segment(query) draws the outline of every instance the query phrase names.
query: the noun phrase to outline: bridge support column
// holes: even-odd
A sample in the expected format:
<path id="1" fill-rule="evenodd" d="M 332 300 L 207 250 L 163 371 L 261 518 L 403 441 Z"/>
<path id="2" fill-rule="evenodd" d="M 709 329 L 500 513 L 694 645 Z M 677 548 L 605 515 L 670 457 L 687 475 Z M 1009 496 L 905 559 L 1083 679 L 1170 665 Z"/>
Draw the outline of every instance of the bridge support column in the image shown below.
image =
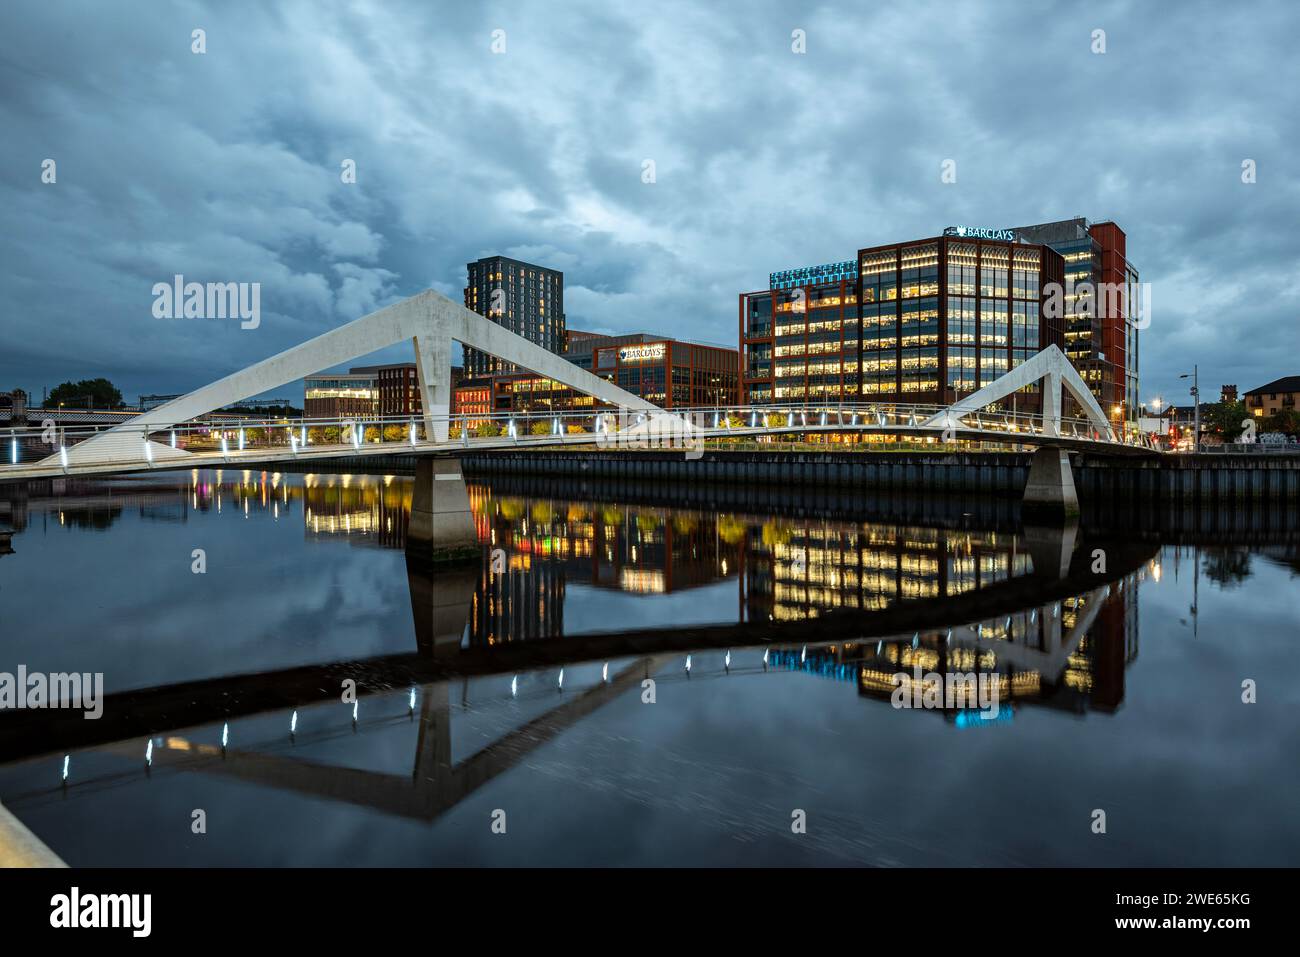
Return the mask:
<path id="1" fill-rule="evenodd" d="M 1059 436 L 1061 422 L 1062 386 L 1060 374 L 1050 371 L 1042 380 L 1042 411 L 1045 434 Z"/>
<path id="2" fill-rule="evenodd" d="M 466 624 L 470 619 L 475 591 L 480 579 L 481 566 L 467 562 L 453 566 L 434 566 L 408 553 L 407 570 L 417 649 L 422 656 L 435 657 L 459 654 Z"/>
<path id="3" fill-rule="evenodd" d="M 1023 530 L 1023 541 L 1033 563 L 1033 574 L 1048 581 L 1053 581 L 1068 577 L 1078 531 L 1078 520 L 1064 520 L 1048 525 L 1038 525 L 1026 523 Z"/>
<path id="4" fill-rule="evenodd" d="M 479 557 L 479 547 L 466 486 L 457 459 L 424 457 L 418 461 L 407 538 L 407 554 L 419 560 L 437 563 L 465 561 Z"/>
<path id="5" fill-rule="evenodd" d="M 414 349 L 426 439 L 437 442 L 446 442 L 449 437 L 449 413 L 451 402 L 450 364 L 452 340 L 449 335 L 428 334 L 414 336 Z"/>
<path id="6" fill-rule="evenodd" d="M 1080 511 L 1068 454 L 1065 450 L 1051 447 L 1041 447 L 1034 453 L 1023 498 L 1023 509 L 1026 515 L 1045 518 L 1077 516 Z"/>

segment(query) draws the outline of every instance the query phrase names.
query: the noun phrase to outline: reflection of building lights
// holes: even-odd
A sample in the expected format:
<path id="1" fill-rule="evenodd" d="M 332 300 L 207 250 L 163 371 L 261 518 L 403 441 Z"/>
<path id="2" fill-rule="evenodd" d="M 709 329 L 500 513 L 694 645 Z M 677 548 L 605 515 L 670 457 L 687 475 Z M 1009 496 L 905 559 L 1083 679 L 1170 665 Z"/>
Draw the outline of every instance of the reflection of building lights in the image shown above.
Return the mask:
<path id="1" fill-rule="evenodd" d="M 1151 567 L 1151 572 L 1154 580 L 1157 582 L 1161 581 L 1162 569 L 1161 564 L 1157 561 L 1153 561 Z"/>

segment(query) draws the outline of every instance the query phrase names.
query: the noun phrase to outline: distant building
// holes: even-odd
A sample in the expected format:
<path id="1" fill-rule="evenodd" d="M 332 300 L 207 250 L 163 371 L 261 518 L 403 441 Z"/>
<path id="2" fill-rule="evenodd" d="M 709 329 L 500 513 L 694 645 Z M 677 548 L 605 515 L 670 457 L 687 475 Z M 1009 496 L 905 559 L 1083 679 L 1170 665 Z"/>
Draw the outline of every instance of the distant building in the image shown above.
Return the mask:
<path id="1" fill-rule="evenodd" d="M 1221 386 L 1220 399 L 1221 402 L 1234 402 L 1238 401 L 1238 392 L 1237 387 L 1234 383 L 1233 385 L 1225 385 Z"/>
<path id="2" fill-rule="evenodd" d="M 422 414 L 422 401 L 420 396 L 418 372 L 415 362 L 353 367 L 345 374 L 322 373 L 304 378 L 304 413 L 309 418 L 330 418 L 360 416 L 390 419 L 413 418 Z M 450 380 L 454 387 L 463 377 L 463 368 L 452 366 Z"/>
<path id="3" fill-rule="evenodd" d="M 576 330 L 566 329 L 564 347 L 564 351 L 568 352 L 573 348 L 576 343 L 587 340 L 607 338 L 604 334 Z"/>
<path id="4" fill-rule="evenodd" d="M 575 339 L 564 353 L 564 357 L 574 364 L 587 371 L 592 371 L 595 358 L 594 354 L 597 347 L 607 348 L 648 343 L 663 338 L 644 333 L 630 333 L 615 336 L 588 334 L 581 334 L 580 338 Z"/>
<path id="5" fill-rule="evenodd" d="M 1245 403 L 1251 415 L 1262 418 L 1284 410 L 1295 411 L 1300 410 L 1300 375 L 1293 375 L 1278 379 L 1245 393 Z"/>
<path id="6" fill-rule="evenodd" d="M 383 418 L 396 418 L 419 415 L 423 409 L 420 397 L 417 368 L 414 362 L 374 366 L 353 367 L 349 373 L 372 375 L 375 380 L 378 397 L 378 415 Z"/>
<path id="7" fill-rule="evenodd" d="M 468 417 L 472 425 L 490 416 L 493 410 L 492 403 L 493 384 L 491 379 L 465 381 L 453 389 L 452 404 L 453 415 Z"/>
<path id="8" fill-rule="evenodd" d="M 501 256 L 492 256 L 467 264 L 468 281 L 463 293 L 466 307 L 551 352 L 561 354 L 567 343 L 565 321 L 562 272 Z M 476 349 L 464 347 L 465 373 L 470 379 L 517 371 L 513 365 Z"/>
<path id="9" fill-rule="evenodd" d="M 24 427 L 27 423 L 27 410 L 28 400 L 27 393 L 21 389 L 16 389 L 10 392 L 0 392 L 0 421 L 20 422 Z"/>
<path id="10" fill-rule="evenodd" d="M 181 394 L 149 394 L 139 396 L 139 407 L 141 412 L 146 412 L 172 401 L 181 398 Z"/>
<path id="11" fill-rule="evenodd" d="M 340 419 L 357 417 L 368 418 L 377 416 L 379 412 L 379 389 L 374 374 L 353 372 L 345 374 L 321 374 L 304 377 L 304 416 L 309 419 Z"/>
<path id="12" fill-rule="evenodd" d="M 585 336 L 574 340 L 564 357 L 579 367 L 610 381 L 622 389 L 664 408 L 716 407 L 739 404 L 738 350 L 639 333 L 620 336 Z M 464 415 L 486 412 L 498 414 L 596 409 L 597 400 L 561 383 L 532 373 L 521 372 L 491 376 L 463 383 L 453 392 L 453 414 Z"/>
<path id="13" fill-rule="evenodd" d="M 274 398 L 272 399 L 258 399 L 244 400 L 221 408 L 217 411 L 223 413 L 238 413 L 242 412 L 257 413 L 278 413 L 284 415 L 298 415 L 302 410 L 295 408 L 290 400 L 286 398 Z"/>

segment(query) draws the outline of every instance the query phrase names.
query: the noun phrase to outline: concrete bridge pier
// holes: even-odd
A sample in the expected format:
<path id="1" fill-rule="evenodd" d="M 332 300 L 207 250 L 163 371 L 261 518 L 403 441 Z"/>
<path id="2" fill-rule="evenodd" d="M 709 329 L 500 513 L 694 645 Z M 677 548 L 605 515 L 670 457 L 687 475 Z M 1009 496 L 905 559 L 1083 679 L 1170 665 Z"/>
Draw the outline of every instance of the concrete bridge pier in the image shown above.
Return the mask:
<path id="1" fill-rule="evenodd" d="M 1070 464 L 1068 452 L 1060 448 L 1046 446 L 1039 449 L 1033 454 L 1023 498 L 1023 514 L 1034 519 L 1054 519 L 1079 516 L 1079 504 Z"/>
<path id="2" fill-rule="evenodd" d="M 1033 574 L 1048 581 L 1055 581 L 1068 577 L 1079 528 L 1077 521 L 1066 520 L 1050 525 L 1025 524 L 1023 531 L 1023 542 L 1033 564 Z"/>
<path id="3" fill-rule="evenodd" d="M 458 460 L 450 457 L 441 458 L 423 457 L 417 465 L 407 540 L 407 555 L 423 561 L 436 563 L 457 562 L 478 558 L 479 547 L 467 490 Z"/>
<path id="4" fill-rule="evenodd" d="M 422 655 L 433 657 L 459 654 L 467 623 L 470 618 L 475 590 L 481 569 L 478 565 L 463 564 L 435 566 L 408 552 L 407 572 L 417 648 Z"/>

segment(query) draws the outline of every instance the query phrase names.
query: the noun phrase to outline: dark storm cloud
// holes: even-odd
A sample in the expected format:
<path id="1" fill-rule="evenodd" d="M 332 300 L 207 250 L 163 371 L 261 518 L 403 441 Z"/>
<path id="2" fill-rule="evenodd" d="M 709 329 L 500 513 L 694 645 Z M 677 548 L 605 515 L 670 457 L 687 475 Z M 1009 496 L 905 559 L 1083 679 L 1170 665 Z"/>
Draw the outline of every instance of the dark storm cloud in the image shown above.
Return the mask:
<path id="1" fill-rule="evenodd" d="M 458 298 L 466 261 L 499 251 L 564 269 L 569 326 L 610 331 L 643 330 L 734 343 L 736 293 L 765 286 L 769 270 L 851 257 L 864 245 L 928 236 L 957 221 L 1004 227 L 1077 215 L 1117 221 L 1127 232 L 1130 256 L 1153 287 L 1154 322 L 1142 338 L 1142 396 L 1185 400 L 1177 375 L 1199 362 L 1209 395 L 1223 381 L 1249 388 L 1297 370 L 1296 140 L 1300 71 L 1289 47 L 1299 21 L 1290 4 L 1053 4 L 693 4 L 391 3 L 243 5 L 19 2 L 8 6 L 0 42 L 0 200 L 5 228 L 0 235 L 0 388 L 50 386 L 66 378 L 108 374 L 128 392 L 186 390 L 429 285 Z M 262 282 L 263 325 L 153 319 L 151 286 L 179 272 L 191 280 Z M 58 161 L 58 184 L 40 183 L 41 160 Z M 192 29 L 207 30 L 207 54 L 190 53 Z M 1244 158 L 1258 162 L 1258 184 L 1240 183 Z M 342 160 L 357 161 L 357 184 L 340 183 Z M 807 54 L 791 53 L 793 29 L 807 31 Z M 957 183 L 939 182 L 944 159 L 957 161 Z M 1090 52 L 1092 30 L 1106 30 L 1107 53 Z M 492 30 L 506 30 L 506 53 L 491 53 Z M 645 159 L 655 161 L 656 183 L 641 182 Z"/>

